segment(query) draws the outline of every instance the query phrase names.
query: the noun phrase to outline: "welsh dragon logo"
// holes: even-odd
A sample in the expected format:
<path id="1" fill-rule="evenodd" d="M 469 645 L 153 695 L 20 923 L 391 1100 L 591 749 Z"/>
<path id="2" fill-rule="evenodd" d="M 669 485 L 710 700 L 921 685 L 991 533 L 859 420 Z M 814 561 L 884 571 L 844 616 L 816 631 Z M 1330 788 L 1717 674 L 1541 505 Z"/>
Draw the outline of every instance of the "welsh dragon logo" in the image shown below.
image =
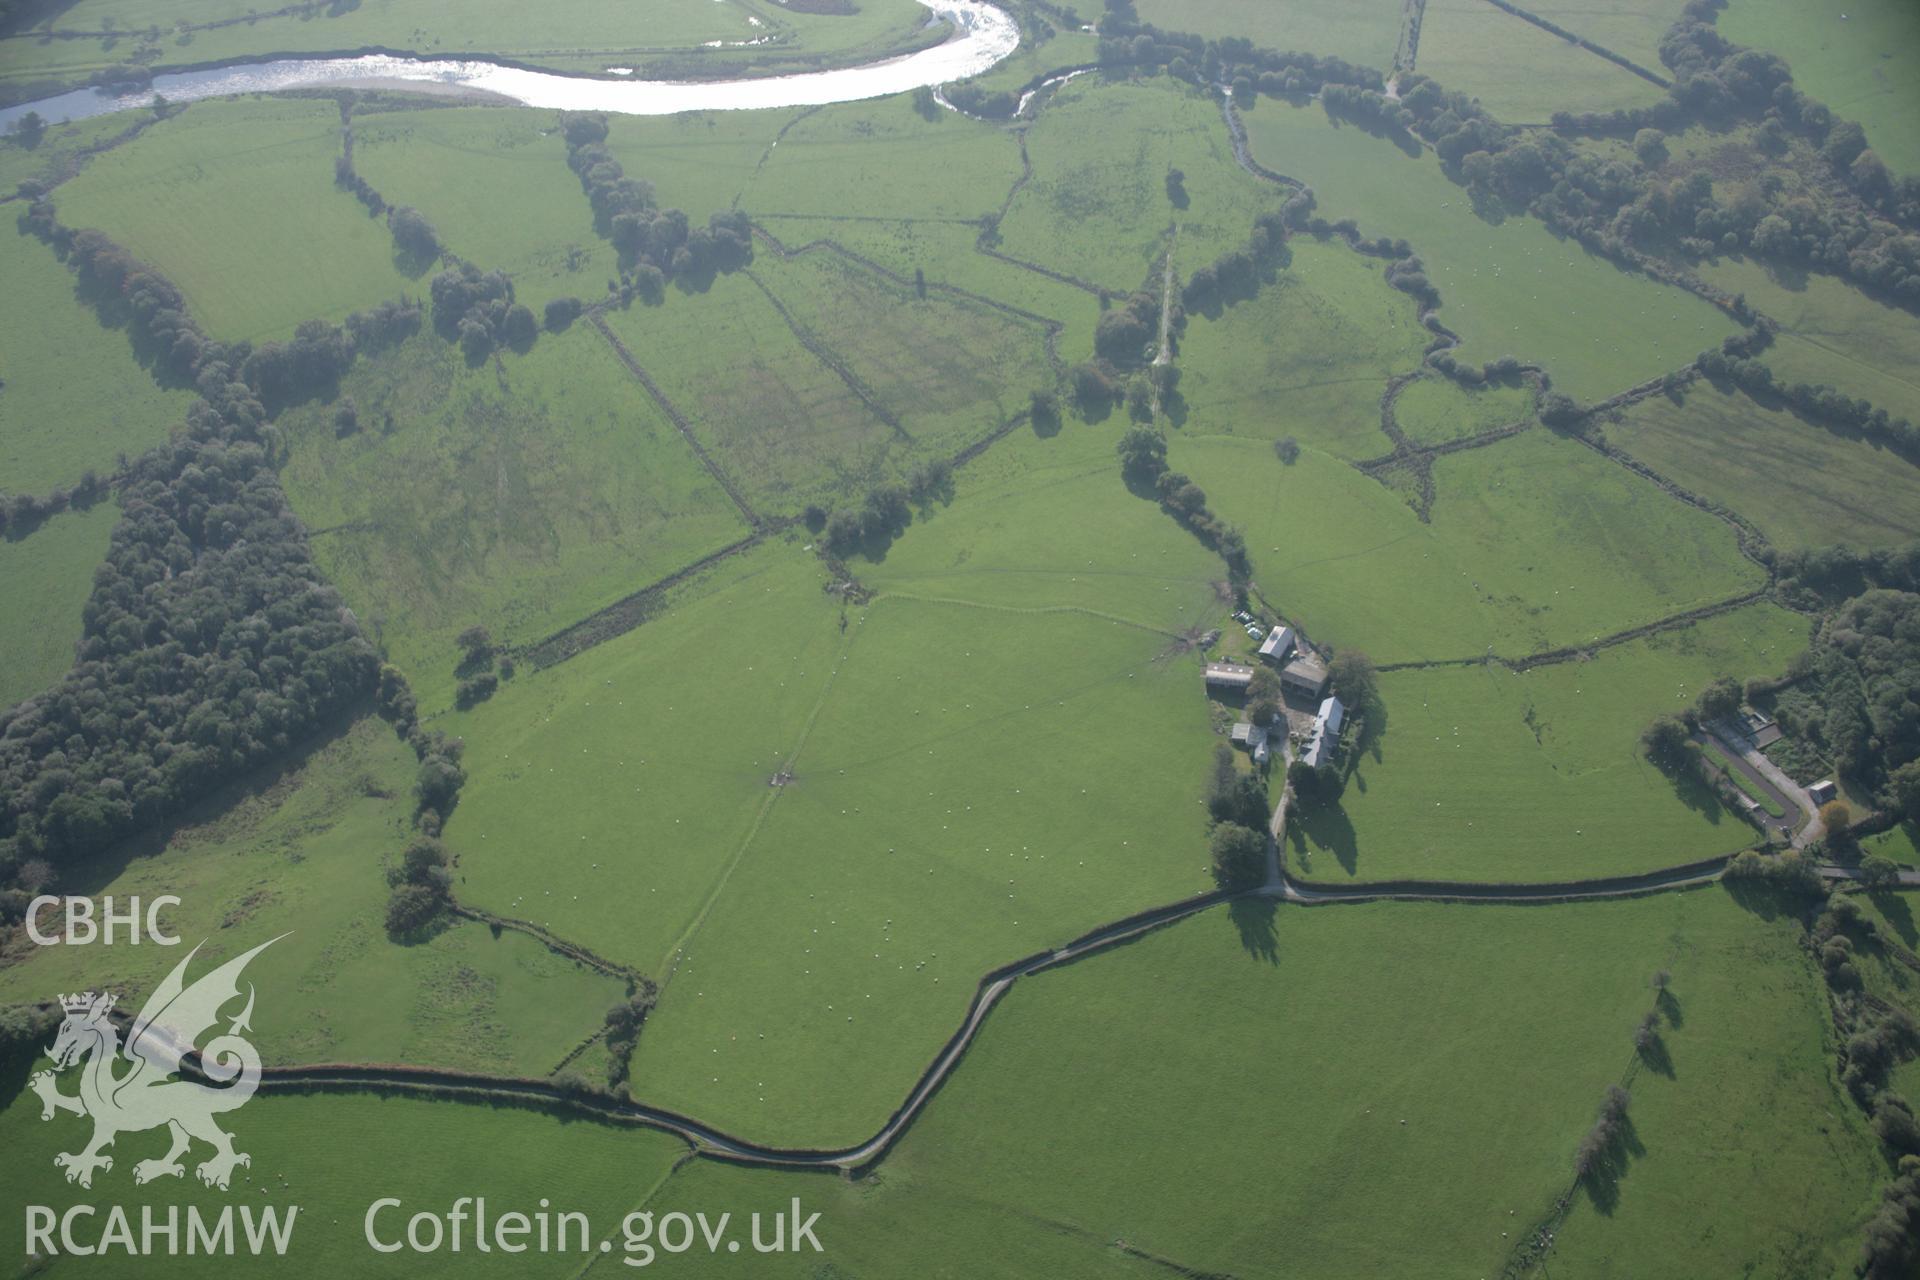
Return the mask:
<path id="1" fill-rule="evenodd" d="M 239 978 L 246 965 L 278 937 L 224 964 L 187 986 L 184 975 L 199 945 L 162 981 L 130 1024 L 124 1048 L 110 1014 L 116 997 L 108 993 L 61 996 L 65 1017 L 49 1052 L 54 1068 L 37 1072 L 29 1083 L 43 1103 L 42 1121 L 51 1120 L 58 1110 L 92 1118 L 93 1137 L 82 1150 L 53 1157 L 69 1181 L 90 1188 L 95 1170 L 111 1171 L 113 1160 L 103 1152 L 120 1133 L 168 1127 L 172 1145 L 163 1158 L 140 1160 L 133 1169 L 136 1184 L 185 1173 L 181 1160 L 196 1139 L 214 1147 L 214 1154 L 196 1167 L 197 1176 L 206 1185 L 227 1190 L 235 1166 L 250 1165 L 250 1157 L 234 1149 L 232 1136 L 215 1124 L 215 1116 L 241 1107 L 256 1092 L 262 1067 L 255 1047 L 240 1034 L 249 1030 L 255 995 L 248 983 L 245 1008 L 200 1050 L 199 1072 L 215 1085 L 175 1078 L 199 1036 L 218 1021 L 221 1008 L 240 996 Z M 57 1091 L 57 1075 L 82 1064 L 77 1095 Z M 130 1064 L 130 1070 L 117 1073 L 116 1064 Z"/>

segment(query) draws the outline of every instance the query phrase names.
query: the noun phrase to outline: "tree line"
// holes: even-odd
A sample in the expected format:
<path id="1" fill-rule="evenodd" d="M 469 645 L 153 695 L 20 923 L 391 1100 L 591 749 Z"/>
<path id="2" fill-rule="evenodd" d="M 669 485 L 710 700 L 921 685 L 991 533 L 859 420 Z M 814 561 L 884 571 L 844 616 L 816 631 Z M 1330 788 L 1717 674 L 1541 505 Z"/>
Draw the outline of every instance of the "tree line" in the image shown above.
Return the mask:
<path id="1" fill-rule="evenodd" d="M 1384 80 L 1378 70 L 1352 65 L 1337 57 L 1257 48 L 1250 40 L 1235 36 L 1213 41 L 1191 33 L 1171 32 L 1139 21 L 1131 0 L 1108 0 L 1099 26 L 1098 63 L 1105 68 L 1165 69 L 1171 77 L 1199 85 L 1229 82 L 1238 97 L 1255 90 L 1273 95 L 1294 96 L 1322 91 L 1332 83 L 1384 88 Z"/>
<path id="2" fill-rule="evenodd" d="M 75 665 L 53 688 L 0 713 L 0 915 L 16 919 L 28 896 L 77 862 L 139 830 L 169 819 L 245 770 L 267 764 L 371 693 L 422 762 L 416 788 L 422 831 L 436 835 L 463 782 L 458 743 L 421 729 L 404 676 L 380 664 L 349 609 L 313 565 L 304 528 L 288 505 L 270 461 L 277 434 L 269 421 L 274 402 L 323 390 L 355 353 L 397 341 L 418 326 L 420 308 L 404 299 L 353 314 L 344 327 L 301 325 L 291 344 L 219 343 L 197 329 L 172 282 L 97 232 L 67 230 L 41 200 L 22 217 L 64 256 L 93 304 L 128 327 L 137 350 L 200 394 L 173 438 L 123 466 L 120 517 L 86 603 Z"/>
<path id="3" fill-rule="evenodd" d="M 1728 353 L 1725 349 L 1702 352 L 1694 366 L 1711 381 L 1734 384 L 1758 401 L 1782 401 L 1801 416 L 1823 425 L 1854 432 L 1878 442 L 1912 462 L 1920 463 L 1920 432 L 1910 420 L 1896 416 L 1862 398 L 1851 397 L 1831 385 L 1778 381 L 1771 368 L 1761 360 Z"/>
<path id="4" fill-rule="evenodd" d="M 1131 428 L 1116 445 L 1123 476 L 1136 485 L 1150 486 L 1164 510 L 1225 560 L 1233 582 L 1244 585 L 1252 572 L 1243 534 L 1211 511 L 1204 492 L 1184 474 L 1168 469 L 1165 437 L 1151 426 L 1142 425 Z"/>
<path id="5" fill-rule="evenodd" d="M 88 467 L 73 485 L 55 489 L 44 495 L 24 494 L 0 494 L 0 535 L 15 538 L 22 536 L 53 516 L 70 509 L 86 510 L 110 493 L 111 483 L 94 469 Z"/>
<path id="6" fill-rule="evenodd" d="M 97 230 L 68 228 L 59 222 L 54 204 L 43 197 L 32 201 L 19 218 L 20 228 L 49 244 L 75 275 L 80 295 L 110 322 L 126 326 L 136 356 L 169 385 L 192 386 L 221 413 L 245 420 L 252 411 L 233 401 L 238 393 L 256 401 L 263 418 L 303 399 L 330 396 L 360 349 L 373 350 L 399 340 L 419 326 L 419 304 L 403 297 L 350 315 L 343 327 L 312 319 L 299 325 L 289 343 L 221 343 L 209 337 L 192 317 L 181 291 L 164 275 Z"/>
<path id="7" fill-rule="evenodd" d="M 1893 177 L 1870 148 L 1857 124 L 1836 120 L 1829 109 L 1794 88 L 1787 63 L 1773 55 L 1731 45 L 1712 26 L 1722 0 L 1691 0 L 1661 43 L 1661 58 L 1675 74 L 1668 98 L 1655 106 L 1605 114 L 1557 115 L 1553 133 L 1502 124 L 1471 98 L 1414 72 L 1399 77 L 1396 98 L 1387 98 L 1379 75 L 1332 60 L 1258 50 L 1239 40 L 1211 41 L 1137 24 L 1127 3 L 1110 4 L 1100 27 L 1103 65 L 1158 70 L 1201 84 L 1233 80 L 1237 99 L 1250 90 L 1286 95 L 1318 91 L 1326 109 L 1376 132 L 1432 145 L 1449 177 L 1467 187 L 1474 199 L 1533 214 L 1586 247 L 1638 269 L 1664 270 L 1643 251 L 1677 247 L 1693 258 L 1740 251 L 1836 274 L 1887 300 L 1920 309 L 1920 195 L 1920 176 Z M 1800 138 L 1857 199 L 1815 201 L 1784 187 L 1750 184 L 1722 200 L 1705 172 L 1665 181 L 1652 171 L 1662 152 L 1645 130 L 1679 130 L 1696 121 L 1718 126 L 1755 122 L 1759 147 L 1779 153 Z M 1580 152 L 1563 135 L 1598 132 L 1642 142 L 1642 164 Z"/>
<path id="8" fill-rule="evenodd" d="M 622 281 L 610 283 L 610 291 L 654 303 L 661 299 L 666 282 L 676 279 L 696 281 L 747 266 L 752 262 L 751 225 L 745 213 L 736 209 L 713 213 L 704 227 L 691 226 L 688 216 L 677 208 L 658 208 L 652 183 L 628 176 L 604 143 L 608 135 L 607 116 L 597 113 L 564 113 L 559 124 L 568 149 L 568 161 L 593 209 L 596 228 L 614 244 L 622 256 Z"/>
<path id="9" fill-rule="evenodd" d="M 41 879 L 170 816 L 245 771 L 269 762 L 374 689 L 379 664 L 351 614 L 311 561 L 304 529 L 289 508 L 260 439 L 266 411 L 252 391 L 217 361 L 201 380 L 213 397 L 194 404 L 182 435 L 134 461 L 121 490 L 122 515 L 83 612 L 77 662 L 55 687 L 0 714 L 0 883 Z"/>
<path id="10" fill-rule="evenodd" d="M 953 465 L 945 458 L 936 458 L 916 466 L 908 475 L 904 483 L 886 482 L 874 486 L 857 505 L 830 509 L 818 504 L 808 504 L 803 513 L 803 521 L 812 532 L 820 534 L 826 551 L 834 557 L 843 558 L 866 546 L 878 548 L 888 544 L 909 526 L 913 518 L 913 506 L 951 497 Z"/>

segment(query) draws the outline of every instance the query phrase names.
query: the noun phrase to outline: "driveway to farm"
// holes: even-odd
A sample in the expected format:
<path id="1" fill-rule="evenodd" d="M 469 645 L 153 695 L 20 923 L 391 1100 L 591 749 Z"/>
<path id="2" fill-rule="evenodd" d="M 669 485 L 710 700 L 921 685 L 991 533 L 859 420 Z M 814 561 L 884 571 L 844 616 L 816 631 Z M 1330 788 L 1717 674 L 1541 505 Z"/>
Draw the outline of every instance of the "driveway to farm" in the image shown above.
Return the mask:
<path id="1" fill-rule="evenodd" d="M 1282 777 L 1280 797 L 1270 818 L 1267 852 L 1267 877 L 1263 890 L 1270 891 L 1283 885 L 1285 881 L 1280 854 L 1280 843 L 1284 834 L 1285 823 L 1291 792 L 1287 777 L 1294 759 L 1290 737 L 1282 745 Z"/>
<path id="2" fill-rule="evenodd" d="M 1728 733 L 1710 726 L 1703 735 L 1695 734 L 1695 741 L 1710 741 L 1722 751 L 1734 768 L 1763 792 L 1785 813 L 1791 815 L 1796 811 L 1806 819 L 1796 832 L 1792 816 L 1779 820 L 1769 817 L 1764 821 L 1767 828 L 1788 836 L 1793 847 L 1802 848 L 1824 835 L 1824 826 L 1818 814 L 1818 806 L 1804 789 L 1769 760 L 1749 736 Z"/>

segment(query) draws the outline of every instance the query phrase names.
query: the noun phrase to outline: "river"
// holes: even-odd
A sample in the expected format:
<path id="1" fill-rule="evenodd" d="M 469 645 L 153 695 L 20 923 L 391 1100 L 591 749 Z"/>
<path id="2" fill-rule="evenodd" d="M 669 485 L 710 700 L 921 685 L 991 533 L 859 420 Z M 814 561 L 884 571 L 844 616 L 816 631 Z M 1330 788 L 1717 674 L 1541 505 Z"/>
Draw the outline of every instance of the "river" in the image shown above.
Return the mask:
<path id="1" fill-rule="evenodd" d="M 979 75 L 1011 54 L 1019 43 L 1018 25 L 1006 11 L 982 0 L 919 0 L 933 12 L 930 20 L 950 23 L 956 32 L 940 44 L 917 52 L 836 70 L 718 81 L 660 81 L 609 79 L 552 73 L 478 60 L 426 59 L 390 55 L 272 60 L 154 76 L 152 90 L 120 95 L 85 88 L 0 110 L 0 132 L 31 110 L 54 123 L 147 106 L 157 94 L 177 103 L 254 92 L 373 85 L 405 90 L 409 84 L 482 92 L 526 106 L 643 115 L 824 105 L 884 96 Z"/>

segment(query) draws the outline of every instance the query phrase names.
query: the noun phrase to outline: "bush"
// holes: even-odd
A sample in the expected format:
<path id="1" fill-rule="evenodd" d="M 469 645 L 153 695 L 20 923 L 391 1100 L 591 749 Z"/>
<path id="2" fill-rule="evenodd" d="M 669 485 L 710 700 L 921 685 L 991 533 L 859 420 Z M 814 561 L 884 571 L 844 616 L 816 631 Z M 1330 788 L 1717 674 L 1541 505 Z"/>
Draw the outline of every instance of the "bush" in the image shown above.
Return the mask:
<path id="1" fill-rule="evenodd" d="M 1116 449 L 1124 473 L 1132 479 L 1156 480 L 1166 469 L 1167 442 L 1160 432 L 1148 426 L 1138 426 L 1129 430 L 1117 444 Z"/>
<path id="2" fill-rule="evenodd" d="M 389 900 L 385 923 L 388 934 L 397 939 L 417 935 L 440 916 L 446 905 L 444 896 L 425 885 L 407 883 L 395 888 Z"/>
<path id="3" fill-rule="evenodd" d="M 389 229 L 396 247 L 419 262 L 429 262 L 438 258 L 443 251 L 443 247 L 434 228 L 419 211 L 409 206 L 399 206 L 392 209 L 388 216 Z"/>
<path id="4" fill-rule="evenodd" d="M 1595 1123 L 1577 1147 L 1574 1162 L 1576 1176 L 1584 1179 L 1599 1172 L 1624 1130 L 1630 1096 L 1624 1088 L 1616 1084 L 1608 1086 L 1598 1111 Z"/>
<path id="5" fill-rule="evenodd" d="M 459 710 L 466 710 L 488 699 L 497 691 L 498 678 L 493 672 L 486 672 L 460 680 L 456 687 L 455 705 Z"/>
<path id="6" fill-rule="evenodd" d="M 1213 875 L 1218 885 L 1225 889 L 1244 889 L 1257 886 L 1265 880 L 1267 838 L 1263 833 L 1233 822 L 1222 822 L 1215 827 L 1210 838 Z"/>

